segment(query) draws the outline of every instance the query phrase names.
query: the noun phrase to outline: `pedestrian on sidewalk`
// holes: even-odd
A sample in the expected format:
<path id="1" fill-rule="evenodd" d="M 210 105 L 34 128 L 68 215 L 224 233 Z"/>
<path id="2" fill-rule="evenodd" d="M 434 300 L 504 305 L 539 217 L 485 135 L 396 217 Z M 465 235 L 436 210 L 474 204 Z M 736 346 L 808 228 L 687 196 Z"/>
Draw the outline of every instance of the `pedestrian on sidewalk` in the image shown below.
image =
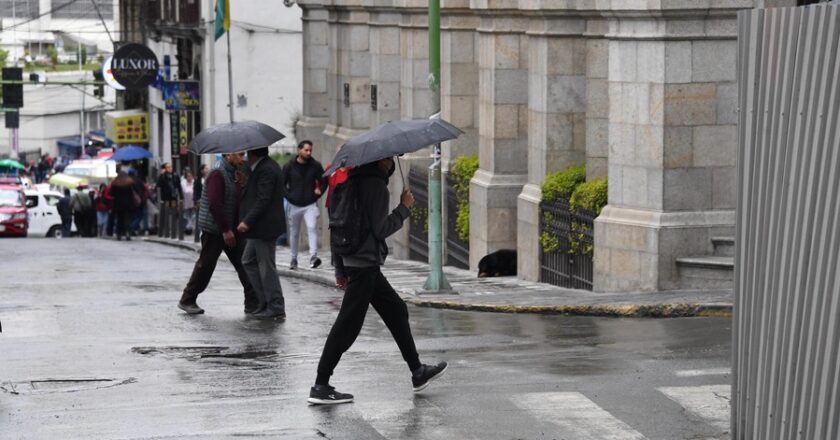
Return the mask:
<path id="1" fill-rule="evenodd" d="M 184 210 L 183 214 L 185 225 L 185 231 L 187 234 L 191 234 L 193 230 L 195 221 L 195 211 L 194 188 L 195 180 L 190 169 L 185 169 L 183 177 L 180 182 L 182 193 L 184 196 Z"/>
<path id="2" fill-rule="evenodd" d="M 285 306 L 283 294 L 276 268 L 276 242 L 285 225 L 285 217 L 282 205 L 284 193 L 280 166 L 268 156 L 268 146 L 248 151 L 248 159 L 251 173 L 248 179 L 241 203 L 240 212 L 241 221 L 237 227 L 238 231 L 246 236 L 247 240 L 242 260 L 246 272 L 258 295 L 259 307 L 251 316 L 261 319 L 286 318 Z"/>
<path id="3" fill-rule="evenodd" d="M 62 237 L 69 238 L 71 237 L 71 231 L 73 218 L 72 217 L 72 213 L 70 191 L 68 188 L 64 188 L 63 192 L 63 196 L 57 203 L 57 208 L 62 224 Z"/>
<path id="4" fill-rule="evenodd" d="M 175 209 L 179 200 L 183 199 L 183 193 L 182 191 L 179 177 L 173 173 L 171 164 L 167 163 L 163 163 L 161 170 L 161 173 L 158 178 L 157 182 L 157 186 L 160 191 L 160 199 L 161 205 L 170 208 Z"/>
<path id="5" fill-rule="evenodd" d="M 318 200 L 327 186 L 327 181 L 323 176 L 324 170 L 321 164 L 316 160 L 312 158 L 313 143 L 305 139 L 298 144 L 297 155 L 295 159 L 287 162 L 282 171 L 283 185 L 288 203 L 289 232 L 288 237 L 291 256 L 290 269 L 298 269 L 298 251 L 301 219 L 305 221 L 308 232 L 310 263 L 310 268 L 316 268 L 320 266 L 321 262 L 317 255 L 318 243 L 317 221 L 319 216 Z"/>
<path id="6" fill-rule="evenodd" d="M 431 381 L 441 376 L 447 368 L 447 362 L 442 362 L 434 366 L 421 364 L 410 328 L 407 306 L 382 274 L 381 267 L 387 257 L 388 251 L 385 239 L 400 229 L 415 201 L 413 195 L 407 190 L 402 193 L 400 204 L 388 215 L 388 203 L 390 198 L 388 179 L 394 171 L 394 159 L 386 158 L 376 162 L 370 163 L 350 171 L 350 184 L 355 185 L 354 191 L 349 191 L 344 195 L 358 197 L 358 214 L 366 221 L 362 228 L 364 237 L 360 239 L 358 248 L 340 257 L 348 273 L 348 282 L 339 312 L 327 338 L 318 366 L 315 384 L 310 391 L 308 402 L 314 404 L 336 404 L 353 402 L 353 395 L 339 392 L 329 385 L 329 380 L 342 355 L 350 348 L 361 330 L 369 304 L 373 306 L 390 331 L 412 373 L 412 382 L 415 393 L 424 390 Z"/>
<path id="7" fill-rule="evenodd" d="M 73 212 L 74 222 L 76 226 L 76 229 L 80 237 L 87 237 L 89 228 L 88 223 L 88 210 L 92 205 L 92 201 L 90 198 L 85 186 L 79 185 L 71 198 L 70 207 Z"/>
<path id="8" fill-rule="evenodd" d="M 125 171 L 120 171 L 114 180 L 111 185 L 111 194 L 113 198 L 113 211 L 116 224 L 117 240 L 121 240 L 124 237 L 127 241 L 131 241 L 130 234 L 130 216 L 132 211 L 136 208 L 135 201 L 134 180 Z"/>
<path id="9" fill-rule="evenodd" d="M 242 257 L 246 242 L 245 237 L 234 229 L 239 217 L 239 208 L 243 181 L 236 175 L 245 176 L 244 172 L 239 170 L 244 166 L 244 153 L 224 154 L 219 168 L 213 170 L 207 177 L 198 214 L 198 226 L 201 230 L 201 252 L 177 307 L 189 314 L 200 314 L 205 312 L 196 302 L 198 295 L 206 290 L 220 256 L 223 250 L 236 271 L 243 288 L 245 313 L 252 313 L 258 309 L 259 302 L 256 292 L 242 264 Z"/>

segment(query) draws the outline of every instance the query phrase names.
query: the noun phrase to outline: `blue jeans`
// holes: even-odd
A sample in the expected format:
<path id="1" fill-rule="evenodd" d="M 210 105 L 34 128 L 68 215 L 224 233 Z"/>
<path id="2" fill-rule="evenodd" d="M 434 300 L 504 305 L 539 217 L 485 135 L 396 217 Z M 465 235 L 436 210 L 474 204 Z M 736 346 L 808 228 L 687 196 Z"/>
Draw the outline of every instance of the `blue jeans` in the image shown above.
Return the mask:
<path id="1" fill-rule="evenodd" d="M 61 218 L 62 224 L 62 233 L 63 237 L 71 237 L 72 217 L 67 216 L 69 217 L 63 217 Z"/>

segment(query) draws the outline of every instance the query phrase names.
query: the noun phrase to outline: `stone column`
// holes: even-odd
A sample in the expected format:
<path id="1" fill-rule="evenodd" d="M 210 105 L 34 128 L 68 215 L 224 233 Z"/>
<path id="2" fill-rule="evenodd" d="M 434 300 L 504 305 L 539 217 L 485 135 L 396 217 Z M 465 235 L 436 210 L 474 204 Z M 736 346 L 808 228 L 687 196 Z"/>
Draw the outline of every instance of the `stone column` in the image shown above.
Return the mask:
<path id="1" fill-rule="evenodd" d="M 470 267 L 475 270 L 480 259 L 486 254 L 502 248 L 517 249 L 517 198 L 527 180 L 528 105 L 528 38 L 525 34 L 528 22 L 524 19 L 483 17 L 479 31 L 479 147 L 480 167 L 470 184 L 471 219 L 470 224 Z"/>
<path id="2" fill-rule="evenodd" d="M 541 184 L 547 173 L 562 170 L 574 164 L 583 164 L 586 160 L 586 65 L 587 45 L 582 37 L 586 26 L 586 21 L 577 17 L 564 18 L 550 17 L 533 18 L 529 32 L 528 123 L 527 183 L 517 198 L 517 223 L 518 277 L 528 280 L 537 281 L 540 273 L 539 210 L 541 199 Z"/>
<path id="3" fill-rule="evenodd" d="M 609 38 L 609 204 L 602 212 L 595 225 L 595 290 L 610 291 L 674 289 L 678 286 L 677 257 L 712 253 L 711 236 L 731 233 L 734 227 L 736 134 L 736 17 L 733 11 L 710 10 L 667 15 L 648 10 L 650 18 L 611 18 Z"/>
<path id="4" fill-rule="evenodd" d="M 477 55 L 477 34 L 475 30 L 480 22 L 479 17 L 472 15 L 453 15 L 441 17 L 441 101 L 442 117 L 465 132 L 457 139 L 447 142 L 442 152 L 443 164 L 442 168 L 446 173 L 450 169 L 452 160 L 460 156 L 478 154 L 478 89 L 479 85 Z"/>
<path id="5" fill-rule="evenodd" d="M 324 146 L 323 130 L 329 120 L 328 73 L 330 56 L 329 39 L 328 10 L 311 5 L 303 10 L 303 61 L 304 65 L 303 86 L 303 107 L 301 117 L 297 124 L 296 138 L 300 140 L 309 139 L 320 147 Z"/>
<path id="6" fill-rule="evenodd" d="M 609 42 L 604 36 L 608 31 L 608 21 L 600 19 L 591 19 L 587 21 L 586 40 L 586 159 L 587 181 L 607 177 L 608 172 L 609 132 L 609 121 L 608 117 L 609 107 L 608 78 Z"/>
<path id="7" fill-rule="evenodd" d="M 400 43 L 400 119 L 417 119 L 429 117 L 435 110 L 433 96 L 428 83 L 428 22 L 426 12 L 418 13 L 405 10 L 401 15 L 399 45 Z M 398 169 L 390 181 L 391 199 L 391 207 L 399 203 L 401 191 L 408 186 L 408 174 L 411 167 L 425 170 L 431 162 L 429 158 L 432 149 L 427 148 L 414 153 L 407 154 L 400 159 L 403 177 Z M 393 254 L 398 258 L 408 259 L 409 255 L 409 228 L 407 220 L 405 226 L 391 237 L 389 241 Z"/>
<path id="8" fill-rule="evenodd" d="M 478 89 L 477 36 L 475 30 L 481 21 L 478 16 L 454 13 L 447 15 L 444 9 L 444 15 L 441 19 L 441 103 L 442 117 L 464 131 L 460 137 L 444 144 L 442 150 L 442 165 L 444 196 L 442 207 L 444 248 L 447 244 L 449 225 L 456 222 L 457 212 L 450 212 L 447 202 L 448 185 L 447 181 L 453 161 L 457 157 L 478 154 Z M 458 6 L 458 1 L 446 2 L 446 6 L 454 8 Z M 444 262 L 448 259 L 445 251 Z"/>
<path id="9" fill-rule="evenodd" d="M 370 83 L 377 88 L 377 109 L 371 111 L 371 127 L 377 126 L 387 121 L 400 119 L 401 70 L 400 49 L 400 14 L 392 12 L 371 12 L 370 33 L 371 70 Z"/>

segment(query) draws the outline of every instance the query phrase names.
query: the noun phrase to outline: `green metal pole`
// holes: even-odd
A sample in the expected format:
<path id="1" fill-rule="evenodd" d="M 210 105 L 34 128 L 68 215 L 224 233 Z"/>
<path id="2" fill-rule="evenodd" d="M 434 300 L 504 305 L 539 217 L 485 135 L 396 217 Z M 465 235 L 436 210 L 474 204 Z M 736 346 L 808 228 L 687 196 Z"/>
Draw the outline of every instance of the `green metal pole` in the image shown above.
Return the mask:
<path id="1" fill-rule="evenodd" d="M 430 273 L 424 285 L 424 291 L 431 293 L 438 293 L 451 291 L 451 287 L 446 278 L 442 268 L 443 257 L 441 208 L 442 203 L 441 184 L 441 147 L 438 143 L 434 148 L 434 160 L 429 170 L 429 257 Z M 440 0 L 429 0 L 428 16 L 429 28 L 429 86 L 433 94 L 436 111 L 435 117 L 439 117 L 441 108 L 440 103 Z"/>

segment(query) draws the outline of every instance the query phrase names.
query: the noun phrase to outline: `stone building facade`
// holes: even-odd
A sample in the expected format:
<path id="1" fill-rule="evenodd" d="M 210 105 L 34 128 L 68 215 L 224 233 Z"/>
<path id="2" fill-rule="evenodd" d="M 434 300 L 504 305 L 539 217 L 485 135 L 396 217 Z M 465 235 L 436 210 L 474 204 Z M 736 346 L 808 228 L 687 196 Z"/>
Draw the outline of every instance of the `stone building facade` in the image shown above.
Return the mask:
<path id="1" fill-rule="evenodd" d="M 466 134 L 444 146 L 444 171 L 458 155 L 479 154 L 480 168 L 471 182 L 470 266 L 475 268 L 481 256 L 501 248 L 519 249 L 519 277 L 536 281 L 539 276 L 539 220 L 540 186 L 546 174 L 586 162 L 588 179 L 609 176 L 609 202 L 595 223 L 595 290 L 612 291 L 672 289 L 681 287 L 675 259 L 710 252 L 712 237 L 734 233 L 737 96 L 737 10 L 770 4 L 769 0 L 442 0 L 441 108 L 443 117 L 463 129 Z M 298 135 L 316 140 L 326 160 L 344 140 L 382 122 L 400 118 L 424 118 L 436 111 L 428 83 L 427 2 L 412 0 L 353 1 L 300 0 L 304 24 L 304 107 Z M 390 242 L 397 256 L 408 255 L 405 231 Z M 420 151 L 403 162 L 418 167 L 429 165 L 429 151 Z M 376 110 L 371 101 L 372 84 L 376 92 Z"/>

